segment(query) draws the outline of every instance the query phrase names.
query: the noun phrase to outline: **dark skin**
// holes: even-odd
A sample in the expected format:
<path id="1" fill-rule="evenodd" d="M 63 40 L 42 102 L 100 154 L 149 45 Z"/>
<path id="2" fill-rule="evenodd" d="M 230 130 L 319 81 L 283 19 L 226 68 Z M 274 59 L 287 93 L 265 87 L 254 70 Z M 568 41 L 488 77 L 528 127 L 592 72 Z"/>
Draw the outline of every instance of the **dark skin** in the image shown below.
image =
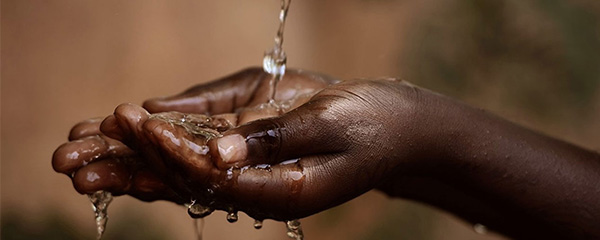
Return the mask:
<path id="1" fill-rule="evenodd" d="M 343 203 L 372 189 L 380 190 L 390 196 L 412 199 L 444 209 L 472 222 L 481 223 L 494 230 L 514 238 L 567 238 L 571 239 L 600 238 L 600 155 L 595 153 L 523 128 L 485 112 L 432 92 L 395 79 L 336 81 L 320 75 L 292 70 L 278 87 L 277 101 L 288 101 L 289 106 L 279 111 L 269 107 L 247 108 L 266 102 L 269 76 L 255 67 L 214 82 L 194 87 L 176 96 L 149 100 L 141 107 L 129 104 L 119 106 L 112 115 L 102 121 L 92 120 L 76 125 L 72 130 L 68 142 L 57 149 L 52 160 L 55 171 L 75 175 L 72 179 L 76 190 L 82 194 L 106 189 L 117 195 L 128 194 L 144 201 L 165 200 L 182 203 L 194 198 L 208 205 L 208 198 L 215 200 L 213 207 L 224 210 L 232 207 L 258 219 L 286 220 L 305 217 Z M 227 121 L 231 126 L 221 130 L 224 136 L 210 139 L 191 134 L 183 127 L 150 117 L 149 113 L 168 111 L 211 115 L 214 121 Z M 245 166 L 256 166 L 265 163 L 270 164 L 270 171 L 254 167 L 238 169 Z M 199 152 L 195 145 L 209 145 L 209 153 Z M 100 177 L 94 181 L 87 179 L 91 172 Z M 173 118 L 181 117 L 181 113 L 173 113 Z"/>

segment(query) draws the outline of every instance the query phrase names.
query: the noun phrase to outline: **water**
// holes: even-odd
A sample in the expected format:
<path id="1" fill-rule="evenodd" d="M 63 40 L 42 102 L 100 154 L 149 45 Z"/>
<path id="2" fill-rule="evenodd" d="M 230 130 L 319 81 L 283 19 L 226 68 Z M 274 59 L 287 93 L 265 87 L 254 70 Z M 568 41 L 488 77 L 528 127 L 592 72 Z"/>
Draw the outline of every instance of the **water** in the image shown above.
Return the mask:
<path id="1" fill-rule="evenodd" d="M 276 88 L 278 83 L 283 77 L 285 73 L 286 67 L 287 57 L 282 47 L 283 43 L 283 38 L 285 23 L 287 15 L 291 0 L 281 0 L 281 8 L 279 16 L 279 20 L 280 24 L 275 38 L 275 44 L 273 48 L 265 53 L 263 60 L 263 68 L 265 72 L 271 74 L 269 97 L 268 103 L 275 105 L 275 100 Z"/>
<path id="2" fill-rule="evenodd" d="M 191 217 L 195 219 L 202 218 L 203 218 L 211 214 L 214 210 L 214 209 L 208 206 L 204 206 L 196 202 L 196 200 L 192 200 L 190 204 L 187 205 L 187 211 L 190 216 Z"/>
<path id="3" fill-rule="evenodd" d="M 304 237 L 300 221 L 296 219 L 297 220 L 291 220 L 286 222 L 287 234 L 288 237 L 297 240 L 303 240 Z"/>
<path id="4" fill-rule="evenodd" d="M 283 38 L 285 23 L 291 0 L 281 0 L 281 9 L 279 15 L 279 27 L 275 39 L 275 46 L 270 50 L 265 52 L 263 60 L 263 67 L 264 71 L 270 74 L 271 78 L 269 84 L 268 105 L 280 108 L 275 102 L 275 98 L 277 85 L 283 78 L 286 70 L 287 56 L 283 49 Z M 233 127 L 222 122 L 216 121 L 207 116 L 192 114 L 183 114 L 171 112 L 169 113 L 162 113 L 154 114 L 149 118 L 159 119 L 184 128 L 189 132 L 199 136 L 203 136 L 207 140 L 221 136 L 221 132 Z M 107 219 L 106 209 L 113 197 L 109 192 L 99 191 L 90 196 L 96 215 L 96 220 L 98 227 L 98 239 L 100 239 L 104 231 Z M 198 240 L 202 240 L 202 236 L 204 224 L 204 218 L 212 213 L 215 210 L 209 206 L 204 206 L 193 199 L 190 204 L 186 204 L 188 213 L 194 220 L 195 232 Z M 285 222 L 287 231 L 287 236 L 296 240 L 303 240 L 304 236 L 302 230 L 299 220 L 291 220 Z M 238 221 L 238 212 L 230 208 L 226 218 L 228 222 L 233 223 Z M 271 166 L 267 164 L 260 164 L 253 168 L 271 171 Z M 262 220 L 255 220 L 253 225 L 255 229 L 261 229 L 263 225 Z M 233 169 L 227 169 L 228 180 L 233 176 Z M 297 163 L 298 159 L 288 161 L 285 164 Z"/>
<path id="5" fill-rule="evenodd" d="M 89 198 L 92 204 L 93 209 L 95 214 L 95 218 L 97 229 L 97 235 L 96 239 L 99 240 L 101 239 L 106 228 L 107 220 L 108 222 L 108 217 L 107 210 L 109 205 L 112 200 L 112 193 L 105 191 L 96 191 L 95 193 L 87 195 Z"/>
<path id="6" fill-rule="evenodd" d="M 474 223 L 473 229 L 476 233 L 481 234 L 487 234 L 488 230 L 486 226 L 482 224 L 478 223 L 476 223 L 475 225 Z"/>
<path id="7" fill-rule="evenodd" d="M 196 237 L 197 235 L 197 240 L 202 240 L 203 238 L 204 220 L 204 218 L 197 218 L 192 221 L 194 221 L 193 223 L 195 231 Z"/>
<path id="8" fill-rule="evenodd" d="M 205 217 L 211 214 L 214 210 L 213 208 L 199 204 L 196 200 L 192 200 L 191 203 L 184 205 L 187 207 L 187 211 L 190 216 L 194 219 L 193 226 L 194 224 L 194 229 L 198 240 L 202 240 L 204 224 L 204 217 Z"/>
<path id="9" fill-rule="evenodd" d="M 228 212 L 228 213 L 226 218 L 229 223 L 233 223 L 238 221 L 238 216 L 237 211 L 232 211 Z"/>
<path id="10" fill-rule="evenodd" d="M 173 112 L 164 112 L 150 115 L 150 119 L 156 119 L 161 120 L 167 122 L 172 125 L 182 126 L 186 131 L 195 135 L 198 137 L 204 137 L 207 141 L 213 138 L 221 136 L 220 132 L 223 132 L 232 127 L 230 124 L 223 119 L 214 119 L 208 116 L 199 114 L 188 114 Z M 208 149 L 206 146 L 206 152 Z"/>
<path id="11" fill-rule="evenodd" d="M 254 224 L 253 225 L 254 228 L 257 229 L 261 229 L 263 225 L 263 221 L 261 220 L 255 220 Z"/>

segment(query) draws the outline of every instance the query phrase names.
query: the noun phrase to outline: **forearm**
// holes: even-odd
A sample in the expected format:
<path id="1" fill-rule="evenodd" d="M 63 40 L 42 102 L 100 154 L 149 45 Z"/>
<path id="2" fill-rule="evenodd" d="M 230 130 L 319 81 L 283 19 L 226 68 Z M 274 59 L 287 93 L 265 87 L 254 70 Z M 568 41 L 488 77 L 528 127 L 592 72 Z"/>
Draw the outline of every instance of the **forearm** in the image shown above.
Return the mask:
<path id="1" fill-rule="evenodd" d="M 429 160 L 430 177 L 468 197 L 475 203 L 480 202 L 501 216 L 509 218 L 496 221 L 488 216 L 481 216 L 482 221 L 489 221 L 492 228 L 496 227 L 505 231 L 518 230 L 512 234 L 525 234 L 520 236 L 532 236 L 523 232 L 529 228 L 531 234 L 541 233 L 539 228 L 546 228 L 545 231 L 572 238 L 600 237 L 600 158 L 598 154 L 531 131 L 489 114 L 442 97 L 437 96 L 429 103 L 443 110 L 427 112 L 426 107 L 424 114 L 432 118 L 428 138 L 436 139 L 434 146 L 437 156 Z M 478 218 L 467 209 L 452 209 L 460 215 L 464 213 L 471 218 Z M 528 224 L 531 228 L 510 225 Z"/>

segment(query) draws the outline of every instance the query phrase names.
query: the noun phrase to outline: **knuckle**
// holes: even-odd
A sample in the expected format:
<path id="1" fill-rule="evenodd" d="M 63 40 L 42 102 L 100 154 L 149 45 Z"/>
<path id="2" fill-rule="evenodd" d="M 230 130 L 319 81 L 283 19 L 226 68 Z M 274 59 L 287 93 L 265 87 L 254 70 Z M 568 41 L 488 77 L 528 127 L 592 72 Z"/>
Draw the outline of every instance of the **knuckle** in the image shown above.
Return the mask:
<path id="1" fill-rule="evenodd" d="M 287 137 L 288 131 L 280 122 L 273 119 L 262 119 L 258 124 L 259 128 L 255 131 L 251 133 L 246 136 L 246 142 L 249 148 L 248 151 L 249 151 L 248 155 L 257 158 L 263 158 L 271 160 L 279 155 L 282 142 Z"/>

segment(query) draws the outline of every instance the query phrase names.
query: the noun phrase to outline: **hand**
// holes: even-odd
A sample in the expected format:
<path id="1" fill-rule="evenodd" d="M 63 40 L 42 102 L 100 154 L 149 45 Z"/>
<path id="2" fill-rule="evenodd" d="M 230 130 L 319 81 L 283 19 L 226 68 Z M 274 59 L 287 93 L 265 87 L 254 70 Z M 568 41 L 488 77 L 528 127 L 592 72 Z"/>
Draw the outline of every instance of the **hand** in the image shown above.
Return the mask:
<path id="1" fill-rule="evenodd" d="M 298 108 L 278 116 L 250 122 L 225 132 L 223 137 L 213 139 L 209 141 L 210 151 L 198 151 L 198 146 L 203 146 L 210 139 L 189 132 L 186 128 L 155 117 L 142 108 L 134 105 L 120 105 L 112 117 L 107 118 L 102 125 L 102 131 L 110 137 L 121 139 L 142 153 L 148 164 L 181 196 L 188 196 L 214 208 L 225 210 L 241 210 L 258 219 L 271 218 L 279 220 L 287 220 L 307 216 L 344 202 L 378 186 L 394 175 L 417 169 L 421 145 L 414 130 L 421 119 L 416 118 L 418 97 L 421 90 L 399 81 L 389 80 L 359 80 L 340 83 L 325 88 Z M 220 106 L 234 99 L 248 99 L 247 95 L 231 95 L 212 102 L 212 106 Z M 179 119 L 185 117 L 177 113 L 171 113 L 167 119 Z M 214 108 L 219 113 L 236 107 Z M 294 79 L 281 82 L 294 85 Z M 204 98 L 196 98 L 199 103 L 205 102 Z"/>
<path id="2" fill-rule="evenodd" d="M 100 132 L 100 125 L 103 119 L 97 118 L 84 121 L 74 126 L 70 133 L 68 142 L 60 146 L 54 153 L 52 163 L 55 171 L 66 174 L 71 177 L 76 190 L 82 194 L 94 192 L 98 190 L 107 190 L 116 195 L 128 194 L 144 201 L 167 200 L 179 203 L 188 202 L 190 198 L 183 198 L 179 196 L 150 170 L 144 160 L 134 151 L 118 140 L 108 137 Z M 239 113 L 220 115 L 236 126 L 237 122 L 244 123 L 255 119 L 279 114 L 279 111 L 266 111 L 248 107 L 266 102 L 266 96 L 268 91 L 270 76 L 258 68 L 251 68 L 211 83 L 195 86 L 180 94 L 171 97 L 150 99 L 144 103 L 144 107 L 153 113 L 171 111 L 211 114 L 233 112 L 237 109 Z M 299 71 L 291 70 L 283 83 L 279 84 L 276 99 L 291 104 L 296 100 L 299 105 L 303 99 L 307 99 L 311 93 L 335 81 L 327 77 L 314 74 L 305 74 Z M 286 109 L 292 109 L 293 105 L 289 105 Z"/>
<path id="3" fill-rule="evenodd" d="M 151 172 L 135 152 L 122 143 L 101 133 L 99 129 L 102 119 L 97 117 L 76 124 L 71 130 L 69 136 L 69 142 L 63 144 L 54 152 L 52 164 L 55 171 L 66 174 L 71 177 L 75 189 L 82 194 L 90 194 L 99 190 L 105 190 L 110 192 L 115 196 L 127 194 L 144 201 L 167 200 L 179 203 L 184 203 L 182 199 Z"/>

